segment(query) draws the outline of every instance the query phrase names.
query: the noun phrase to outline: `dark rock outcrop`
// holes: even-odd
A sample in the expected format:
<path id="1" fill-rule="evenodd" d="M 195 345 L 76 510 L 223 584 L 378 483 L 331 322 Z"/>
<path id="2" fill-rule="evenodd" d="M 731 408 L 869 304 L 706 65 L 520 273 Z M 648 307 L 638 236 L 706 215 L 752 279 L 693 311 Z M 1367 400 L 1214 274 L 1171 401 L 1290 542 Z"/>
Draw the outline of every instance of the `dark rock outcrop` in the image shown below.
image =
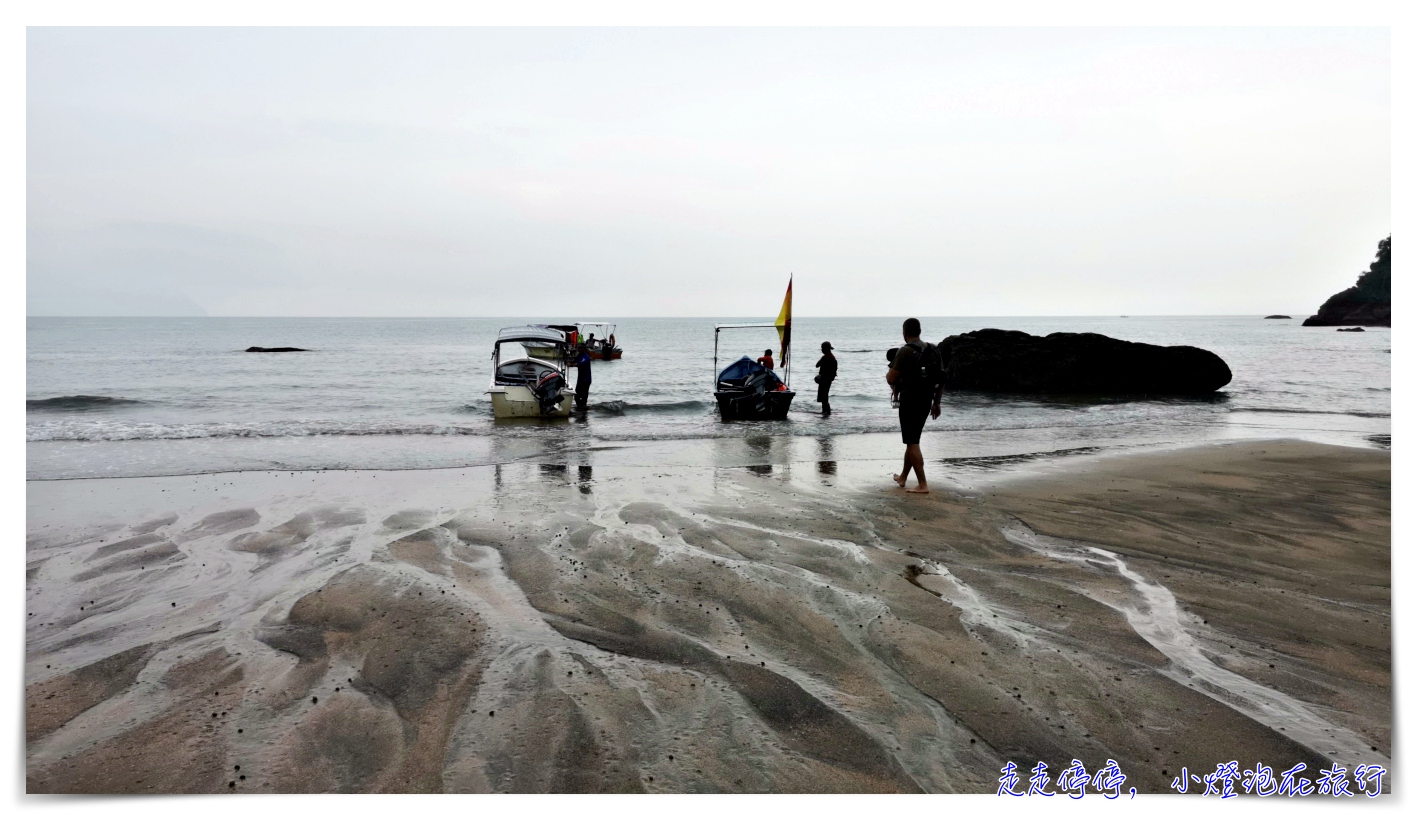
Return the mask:
<path id="1" fill-rule="evenodd" d="M 1317 314 L 1308 318 L 1302 324 L 1306 326 L 1322 326 L 1353 325 L 1390 327 L 1391 323 L 1391 265 L 1390 258 L 1391 236 L 1379 242 L 1376 258 L 1368 270 L 1360 275 L 1356 285 L 1330 297 L 1320 308 Z"/>
<path id="2" fill-rule="evenodd" d="M 303 352 L 309 350 L 296 347 L 273 347 L 269 348 L 263 347 L 253 346 L 245 349 L 245 352 L 271 353 L 288 352 Z"/>
<path id="3" fill-rule="evenodd" d="M 939 345 L 946 389 L 1032 394 L 1087 394 L 1198 395 L 1212 393 L 1230 382 L 1232 375 L 1227 363 L 1214 353 L 1191 346 L 1160 346 L 1126 341 L 1092 333 L 1056 333 L 1041 337 L 1018 331 L 984 329 L 945 338 Z"/>
<path id="4" fill-rule="evenodd" d="M 1365 331 L 1363 327 L 1356 327 L 1344 328 L 1342 327 L 1337 329 L 1340 332 L 1361 332 Z"/>
<path id="5" fill-rule="evenodd" d="M 1280 315 L 1269 315 L 1263 318 L 1268 320 L 1273 319 L 1291 319 L 1292 317 L 1288 315 Z"/>

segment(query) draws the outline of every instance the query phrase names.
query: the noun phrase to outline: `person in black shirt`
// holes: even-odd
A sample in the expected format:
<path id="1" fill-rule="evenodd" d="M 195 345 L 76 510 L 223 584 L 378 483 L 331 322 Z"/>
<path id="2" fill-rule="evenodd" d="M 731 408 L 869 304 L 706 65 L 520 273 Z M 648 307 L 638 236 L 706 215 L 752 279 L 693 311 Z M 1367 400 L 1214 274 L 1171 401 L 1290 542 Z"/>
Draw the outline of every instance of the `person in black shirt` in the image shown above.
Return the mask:
<path id="1" fill-rule="evenodd" d="M 927 370 L 939 374 L 939 356 L 934 346 L 920 340 L 921 327 L 917 318 L 908 318 L 903 324 L 903 338 L 906 344 L 899 349 L 886 378 L 888 383 L 900 393 L 899 416 L 903 442 L 906 446 L 902 474 L 893 474 L 893 480 L 903 489 L 911 472 L 915 472 L 918 484 L 907 492 L 929 493 L 924 470 L 924 459 L 919 444 L 921 434 L 928 416 L 939 418 L 943 384 L 925 384 L 927 380 L 920 375 Z M 935 367 L 923 367 L 928 363 Z"/>
<path id="2" fill-rule="evenodd" d="M 830 342 L 824 341 L 821 345 L 822 357 L 815 363 L 819 373 L 814 379 L 818 383 L 817 400 L 821 405 L 823 415 L 829 415 L 831 411 L 829 399 L 829 393 L 831 385 L 837 374 L 838 363 L 832 351 L 833 347 Z"/>
<path id="3" fill-rule="evenodd" d="M 574 363 L 577 368 L 577 382 L 575 392 L 575 400 L 578 411 L 585 411 L 592 379 L 591 368 L 591 360 L 586 343 L 578 345 L 577 354 Z"/>

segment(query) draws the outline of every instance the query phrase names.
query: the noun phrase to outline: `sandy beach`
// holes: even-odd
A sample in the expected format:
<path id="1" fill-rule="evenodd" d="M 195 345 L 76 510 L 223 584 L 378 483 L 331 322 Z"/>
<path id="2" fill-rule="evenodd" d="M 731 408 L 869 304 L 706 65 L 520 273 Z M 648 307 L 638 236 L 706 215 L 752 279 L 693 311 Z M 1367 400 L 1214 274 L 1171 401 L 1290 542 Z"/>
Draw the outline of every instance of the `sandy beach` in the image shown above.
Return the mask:
<path id="1" fill-rule="evenodd" d="M 214 474 L 28 483 L 26 690 L 27 789 L 31 792 L 995 792 L 1001 766 L 1047 762 L 1055 775 L 1076 758 L 1092 773 L 1112 758 L 1138 793 L 1166 792 L 1179 773 L 1210 774 L 1221 761 L 1272 767 L 1389 764 L 1391 731 L 1390 452 L 1290 440 L 1078 457 L 991 473 L 968 485 L 937 479 L 930 497 L 908 496 L 889 482 L 890 460 L 853 467 L 829 461 L 735 467 L 520 463 L 463 469 Z"/>

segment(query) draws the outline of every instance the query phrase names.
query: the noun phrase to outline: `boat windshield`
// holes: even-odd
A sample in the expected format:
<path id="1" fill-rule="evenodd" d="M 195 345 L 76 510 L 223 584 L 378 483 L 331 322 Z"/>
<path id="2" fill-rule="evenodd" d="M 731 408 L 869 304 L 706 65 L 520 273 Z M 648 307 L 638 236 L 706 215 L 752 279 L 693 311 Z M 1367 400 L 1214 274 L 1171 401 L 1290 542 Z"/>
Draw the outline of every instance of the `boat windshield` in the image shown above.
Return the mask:
<path id="1" fill-rule="evenodd" d="M 498 365 L 494 379 L 498 385 L 535 385 L 549 373 L 560 373 L 557 369 L 547 363 L 524 359 L 519 359 Z"/>
<path id="2" fill-rule="evenodd" d="M 504 362 L 517 359 L 528 358 L 545 360 L 553 362 L 560 361 L 565 358 L 565 347 L 558 343 L 529 340 L 512 342 L 498 342 L 498 362 Z"/>

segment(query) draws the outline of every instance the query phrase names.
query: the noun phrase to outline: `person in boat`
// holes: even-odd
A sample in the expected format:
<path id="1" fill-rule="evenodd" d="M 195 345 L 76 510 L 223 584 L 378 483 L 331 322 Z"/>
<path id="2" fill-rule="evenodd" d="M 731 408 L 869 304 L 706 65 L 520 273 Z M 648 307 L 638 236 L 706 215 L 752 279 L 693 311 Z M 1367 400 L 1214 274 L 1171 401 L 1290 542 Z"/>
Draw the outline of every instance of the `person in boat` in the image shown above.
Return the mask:
<path id="1" fill-rule="evenodd" d="M 943 388 L 939 355 L 934 346 L 920 340 L 921 328 L 918 318 L 909 318 L 903 322 L 903 338 L 906 344 L 900 348 L 886 377 L 889 384 L 900 393 L 899 419 L 902 433 L 902 440 L 906 447 L 902 474 L 892 476 L 899 487 L 905 487 L 910 473 L 914 470 L 918 484 L 907 492 L 929 493 L 924 470 L 924 460 L 919 444 L 920 438 L 927 416 L 938 418 L 940 414 L 940 401 Z"/>
<path id="2" fill-rule="evenodd" d="M 822 357 L 815 363 L 819 374 L 814 378 L 818 385 L 817 400 L 822 405 L 822 412 L 824 416 L 830 414 L 829 392 L 832 382 L 836 379 L 838 363 L 833 352 L 833 347 L 829 341 L 824 341 L 821 345 Z"/>
<path id="3" fill-rule="evenodd" d="M 771 349 L 766 349 L 763 356 L 759 357 L 756 361 L 759 364 L 770 370 L 774 370 L 774 362 Z"/>
<path id="4" fill-rule="evenodd" d="M 577 348 L 577 353 L 574 362 L 577 369 L 577 381 L 575 393 L 575 403 L 579 412 L 585 412 L 592 378 L 591 369 L 591 357 L 586 343 L 580 343 Z"/>

